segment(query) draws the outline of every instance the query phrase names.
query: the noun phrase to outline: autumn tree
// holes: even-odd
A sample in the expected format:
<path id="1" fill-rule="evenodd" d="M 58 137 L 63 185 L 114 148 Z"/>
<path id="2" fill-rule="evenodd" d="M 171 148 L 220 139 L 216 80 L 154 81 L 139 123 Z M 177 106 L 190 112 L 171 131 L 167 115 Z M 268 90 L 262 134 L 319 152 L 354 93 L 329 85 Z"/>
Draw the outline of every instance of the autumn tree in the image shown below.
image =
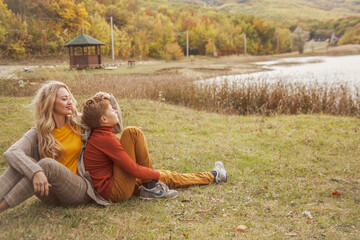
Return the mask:
<path id="1" fill-rule="evenodd" d="M 214 41 L 212 39 L 209 39 L 208 42 L 205 47 L 206 51 L 206 55 L 211 56 L 216 56 L 217 52 L 216 54 L 216 49 L 217 51 Z"/>
<path id="2" fill-rule="evenodd" d="M 178 60 L 184 57 L 184 54 L 180 46 L 176 43 L 170 43 L 165 46 L 165 54 L 163 55 L 167 56 L 165 58 L 169 60 Z"/>

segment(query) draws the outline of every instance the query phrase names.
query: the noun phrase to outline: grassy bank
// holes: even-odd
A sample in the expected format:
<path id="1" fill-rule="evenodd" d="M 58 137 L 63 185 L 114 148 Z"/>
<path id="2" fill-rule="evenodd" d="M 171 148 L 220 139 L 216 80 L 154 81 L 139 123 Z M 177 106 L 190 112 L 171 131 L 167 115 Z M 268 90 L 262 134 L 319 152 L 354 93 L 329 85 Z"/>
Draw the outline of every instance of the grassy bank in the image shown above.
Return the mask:
<path id="1" fill-rule="evenodd" d="M 156 101 L 121 98 L 119 102 L 122 108 L 125 126 L 135 125 L 142 128 L 146 135 L 154 168 L 174 170 L 181 172 L 194 172 L 211 170 L 216 160 L 223 160 L 230 176 L 226 184 L 181 189 L 179 197 L 173 200 L 146 202 L 133 198 L 126 202 L 105 208 L 92 205 L 65 208 L 44 206 L 38 199 L 32 198 L 23 204 L 0 215 L 0 239 L 180 239 L 286 239 L 292 236 L 292 239 L 357 239 L 360 233 L 360 183 L 359 172 L 360 140 L 359 136 L 360 126 L 359 119 L 348 117 L 339 117 L 324 115 L 275 115 L 271 117 L 257 116 L 232 116 L 197 111 Z M 31 98 L 20 98 L 0 97 L 0 123 L 1 127 L 0 152 L 3 152 L 25 132 L 32 124 L 31 112 L 22 106 L 29 102 Z M 233 232 L 240 223 L 249 227 L 245 232 Z M 0 161 L 0 173 L 7 167 L 2 157 Z M 79 103 L 89 95 L 76 94 Z M 304 213 L 309 210 L 313 218 Z M 332 195 L 336 190 L 341 196 Z"/>

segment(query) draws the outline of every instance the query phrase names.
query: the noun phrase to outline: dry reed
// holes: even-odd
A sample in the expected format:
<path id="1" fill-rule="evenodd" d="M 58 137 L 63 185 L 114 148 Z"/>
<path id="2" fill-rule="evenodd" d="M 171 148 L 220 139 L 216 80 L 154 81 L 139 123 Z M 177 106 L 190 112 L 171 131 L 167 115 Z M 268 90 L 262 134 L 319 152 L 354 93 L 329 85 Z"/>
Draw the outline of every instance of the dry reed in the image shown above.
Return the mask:
<path id="1" fill-rule="evenodd" d="M 335 115 L 360 116 L 360 98 L 359 89 L 353 90 L 349 87 L 344 85 L 339 87 L 315 83 L 296 83 L 280 80 L 271 83 L 261 80 L 255 81 L 251 79 L 239 82 L 231 82 L 226 81 L 209 83 L 197 81 L 195 77 L 185 77 L 178 74 L 128 75 L 96 74 L 76 71 L 65 73 L 58 72 L 51 77 L 57 80 L 63 81 L 69 85 L 75 95 L 91 95 L 98 91 L 112 92 L 117 98 L 146 98 L 184 106 L 200 110 L 229 114 L 237 114 L 241 115 L 254 114 L 268 115 L 276 113 L 281 114 L 306 114 L 321 113 Z M 2 82 L 2 95 L 16 96 L 33 94 L 36 86 L 29 84 L 21 88 L 16 85 Z"/>

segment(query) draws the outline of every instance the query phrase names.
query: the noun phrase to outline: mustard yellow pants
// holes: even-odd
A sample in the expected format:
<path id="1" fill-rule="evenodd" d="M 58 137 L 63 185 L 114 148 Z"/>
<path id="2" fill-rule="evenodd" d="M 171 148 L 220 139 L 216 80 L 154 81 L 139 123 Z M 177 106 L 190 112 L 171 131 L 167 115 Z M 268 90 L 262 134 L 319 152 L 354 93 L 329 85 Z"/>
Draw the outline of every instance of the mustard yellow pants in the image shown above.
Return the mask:
<path id="1" fill-rule="evenodd" d="M 125 150 L 128 154 L 137 164 L 151 168 L 152 168 L 152 164 L 143 132 L 139 128 L 133 127 L 129 127 L 123 130 L 120 141 Z M 115 202 L 125 201 L 133 195 L 138 195 L 139 191 L 138 189 L 142 182 L 147 182 L 151 180 L 144 180 L 138 179 L 123 171 L 118 165 L 114 164 L 113 175 L 113 186 L 109 198 L 110 201 Z M 160 181 L 164 183 L 171 188 L 177 188 L 186 187 L 194 185 L 207 185 L 214 181 L 214 177 L 212 173 L 208 172 L 181 174 L 174 171 L 159 170 L 160 174 Z"/>

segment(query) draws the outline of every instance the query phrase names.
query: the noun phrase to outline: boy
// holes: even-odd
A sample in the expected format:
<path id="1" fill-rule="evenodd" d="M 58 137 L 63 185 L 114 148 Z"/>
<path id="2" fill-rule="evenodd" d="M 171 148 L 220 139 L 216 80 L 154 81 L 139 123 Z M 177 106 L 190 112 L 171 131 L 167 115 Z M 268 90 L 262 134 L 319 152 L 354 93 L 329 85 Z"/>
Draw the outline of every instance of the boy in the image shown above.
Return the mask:
<path id="1" fill-rule="evenodd" d="M 113 202 L 125 201 L 140 189 L 140 199 L 169 198 L 173 198 L 177 196 L 178 192 L 174 190 L 170 190 L 167 185 L 174 187 L 183 187 L 201 184 L 208 184 L 214 181 L 218 183 L 227 181 L 227 174 L 223 166 L 222 162 L 217 162 L 213 171 L 209 172 L 192 174 L 180 174 L 170 171 L 159 171 L 152 169 L 151 161 L 143 133 L 139 128 L 126 128 L 123 132 L 120 140 L 112 133 L 112 129 L 119 121 L 117 111 L 113 109 L 108 99 L 103 96 L 96 96 L 84 102 L 82 119 L 87 126 L 92 128 L 92 132 L 87 143 L 84 154 L 84 160 L 85 168 L 90 174 L 95 190 L 104 198 Z"/>

